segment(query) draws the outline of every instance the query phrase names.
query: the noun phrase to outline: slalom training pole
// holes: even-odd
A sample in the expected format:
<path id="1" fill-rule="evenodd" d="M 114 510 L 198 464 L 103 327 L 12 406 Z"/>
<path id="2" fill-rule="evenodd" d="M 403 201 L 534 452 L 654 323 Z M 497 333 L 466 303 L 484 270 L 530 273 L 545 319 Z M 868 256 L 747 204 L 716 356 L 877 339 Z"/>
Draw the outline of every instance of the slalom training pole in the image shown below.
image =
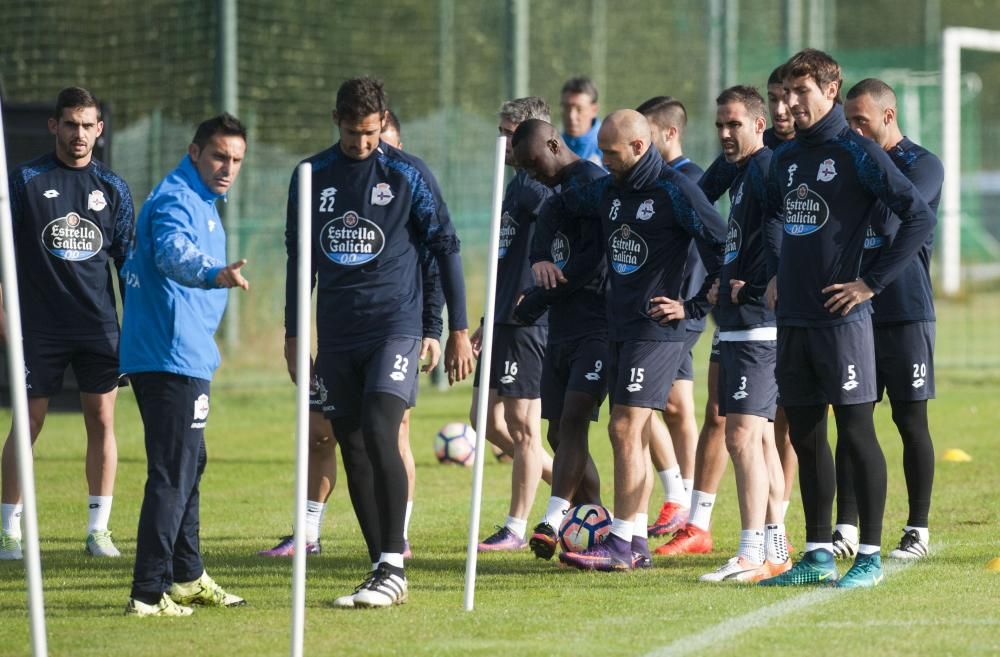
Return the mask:
<path id="1" fill-rule="evenodd" d="M 2 115 L 2 102 L 0 102 L 0 260 L 2 264 L 2 282 L 6 313 L 7 356 L 18 473 L 22 495 L 24 531 L 22 547 L 26 574 L 32 653 L 33 657 L 46 657 L 47 649 L 34 478 L 28 419 L 28 412 L 18 286 L 16 273 L 6 154 Z"/>
<path id="2" fill-rule="evenodd" d="M 312 168 L 310 163 L 302 163 L 298 168 L 298 224 L 297 315 L 295 319 L 297 328 L 296 371 L 296 461 L 293 572 L 291 657 L 302 657 L 304 636 L 306 553 L 306 539 L 305 535 L 309 445 L 309 414 L 311 325 L 312 195 Z"/>
<path id="3" fill-rule="evenodd" d="M 479 361 L 480 380 L 479 395 L 476 401 L 478 424 L 476 435 L 476 446 L 468 538 L 464 598 L 464 609 L 472 612 L 474 605 L 483 474 L 486 449 L 486 430 L 491 362 L 494 330 L 494 306 L 497 282 L 499 235 L 503 194 L 503 185 L 506 148 L 506 137 L 501 136 L 497 138 L 496 147 L 492 208 L 490 230 L 487 284 Z"/>

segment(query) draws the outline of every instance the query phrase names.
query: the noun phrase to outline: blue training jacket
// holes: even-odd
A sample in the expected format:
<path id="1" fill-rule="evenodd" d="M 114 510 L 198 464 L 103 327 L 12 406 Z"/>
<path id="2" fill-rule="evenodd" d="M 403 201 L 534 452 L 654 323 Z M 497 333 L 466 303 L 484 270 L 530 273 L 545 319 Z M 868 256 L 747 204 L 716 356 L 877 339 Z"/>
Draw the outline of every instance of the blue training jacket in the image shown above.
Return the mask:
<path id="1" fill-rule="evenodd" d="M 215 287 L 215 280 L 226 261 L 226 238 L 216 206 L 217 195 L 204 185 L 189 157 L 185 155 L 178 166 L 153 190 L 140 211 L 134 241 L 123 271 L 128 288 L 120 344 L 120 368 L 123 373 L 166 372 L 209 380 L 221 362 L 214 336 L 226 307 L 227 290 Z"/>

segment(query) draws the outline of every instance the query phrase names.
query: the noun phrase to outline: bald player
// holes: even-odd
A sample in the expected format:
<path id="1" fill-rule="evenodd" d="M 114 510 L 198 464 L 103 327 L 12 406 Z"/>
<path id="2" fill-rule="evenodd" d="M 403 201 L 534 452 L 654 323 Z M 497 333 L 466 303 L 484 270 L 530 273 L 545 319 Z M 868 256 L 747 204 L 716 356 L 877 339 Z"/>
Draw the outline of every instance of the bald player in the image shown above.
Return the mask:
<path id="1" fill-rule="evenodd" d="M 610 356 L 608 378 L 612 409 L 609 431 L 614 455 L 614 519 L 611 532 L 604 540 L 585 552 L 560 554 L 561 561 L 578 569 L 608 571 L 632 569 L 634 560 L 633 530 L 642 507 L 646 479 L 644 427 L 653 413 L 665 407 L 671 383 L 685 354 L 686 318 L 701 319 L 709 309 L 706 294 L 721 267 L 725 224 L 695 183 L 665 163 L 656 148 L 652 148 L 652 134 L 645 116 L 633 110 L 618 110 L 607 117 L 599 133 L 599 145 L 610 176 L 560 194 L 543 208 L 544 221 L 559 224 L 571 218 L 601 222 L 603 247 L 610 278 L 609 326 Z M 708 273 L 696 297 L 683 299 L 682 287 L 687 249 L 694 238 Z M 551 260 L 535 262 L 533 269 L 537 279 L 547 290 L 558 286 L 561 272 Z"/>
<path id="2" fill-rule="evenodd" d="M 935 333 L 935 315 L 929 270 L 933 240 L 932 232 L 900 276 L 872 299 L 878 401 L 887 390 L 892 410 L 892 416 L 903 442 L 903 465 L 908 494 L 909 514 L 899 545 L 888 556 L 899 559 L 919 559 L 927 556 L 929 541 L 928 519 L 934 475 L 934 451 L 927 418 L 927 402 L 935 396 L 933 356 Z M 896 97 L 891 87 L 879 79 L 869 78 L 857 83 L 847 94 L 844 113 L 851 128 L 880 145 L 898 169 L 912 182 L 933 211 L 937 212 L 943 180 L 943 166 L 935 155 L 903 136 L 897 120 Z M 834 550 L 838 556 L 854 556 L 847 550 L 858 543 L 858 508 L 854 492 L 853 467 L 846 450 L 838 444 L 835 457 L 838 487 Z M 865 242 L 861 271 L 867 271 L 892 240 L 899 221 L 884 208 L 881 218 L 887 225 L 875 220 Z"/>

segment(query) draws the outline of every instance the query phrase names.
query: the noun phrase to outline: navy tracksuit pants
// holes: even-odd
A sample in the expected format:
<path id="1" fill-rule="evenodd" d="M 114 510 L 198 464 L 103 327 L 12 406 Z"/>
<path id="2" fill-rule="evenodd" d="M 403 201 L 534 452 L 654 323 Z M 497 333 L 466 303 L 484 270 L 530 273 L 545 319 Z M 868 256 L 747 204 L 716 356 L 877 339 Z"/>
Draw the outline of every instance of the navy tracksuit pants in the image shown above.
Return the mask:
<path id="1" fill-rule="evenodd" d="M 130 378 L 142 418 L 147 459 L 147 478 L 138 526 L 137 546 L 132 587 L 132 598 L 150 604 L 157 602 L 173 582 L 187 582 L 199 578 L 204 571 L 199 548 L 199 483 L 206 464 L 204 429 L 208 417 L 210 381 L 163 372 L 130 374 Z"/>

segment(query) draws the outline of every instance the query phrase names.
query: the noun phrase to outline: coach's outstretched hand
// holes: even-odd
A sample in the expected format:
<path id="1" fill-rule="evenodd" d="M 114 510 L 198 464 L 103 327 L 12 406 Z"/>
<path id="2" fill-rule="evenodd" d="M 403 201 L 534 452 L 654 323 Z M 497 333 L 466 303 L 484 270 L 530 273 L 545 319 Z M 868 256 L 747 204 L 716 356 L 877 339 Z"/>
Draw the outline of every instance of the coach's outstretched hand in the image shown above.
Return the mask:
<path id="1" fill-rule="evenodd" d="M 445 350 L 445 368 L 447 372 L 450 385 L 463 380 L 472 374 L 475 360 L 467 329 L 450 331 Z"/>
<path id="2" fill-rule="evenodd" d="M 872 298 L 874 293 L 863 280 L 859 279 L 848 283 L 837 283 L 822 289 L 822 293 L 831 295 L 827 300 L 824 305 L 830 312 L 835 314 L 839 312 L 842 316 L 846 316 L 853 307 Z"/>
<path id="3" fill-rule="evenodd" d="M 240 274 L 240 269 L 247 264 L 247 259 L 242 259 L 228 265 L 217 273 L 215 281 L 218 288 L 228 288 L 239 287 L 245 290 L 249 291 L 249 282 Z"/>

